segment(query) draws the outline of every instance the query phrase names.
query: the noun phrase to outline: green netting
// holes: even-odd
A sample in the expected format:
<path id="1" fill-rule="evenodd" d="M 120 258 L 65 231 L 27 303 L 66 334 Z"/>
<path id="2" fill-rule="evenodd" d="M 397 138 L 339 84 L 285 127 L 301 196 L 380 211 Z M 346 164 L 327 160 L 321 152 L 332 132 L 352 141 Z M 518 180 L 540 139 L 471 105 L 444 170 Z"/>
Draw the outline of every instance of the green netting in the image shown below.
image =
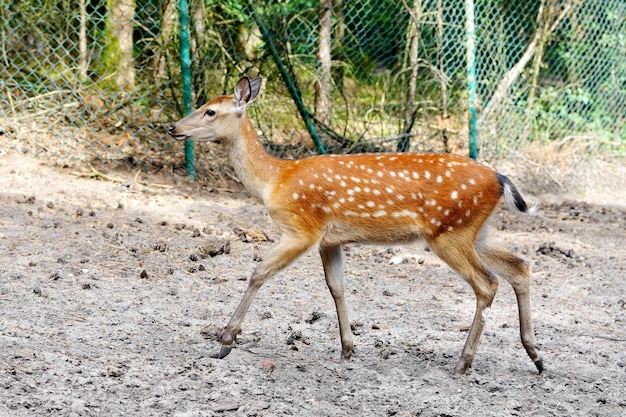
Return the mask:
<path id="1" fill-rule="evenodd" d="M 216 94 L 230 93 L 240 75 L 261 75 L 267 80 L 261 97 L 249 111 L 270 151 L 284 157 L 300 157 L 320 152 L 353 152 L 400 150 L 468 153 L 468 119 L 466 1 L 353 0 L 235 1 L 194 0 L 188 1 L 192 96 L 195 108 Z M 184 148 L 167 137 L 166 126 L 183 115 L 178 0 L 25 0 L 0 4 L 0 139 L 4 149 L 14 149 L 65 165 L 83 161 L 138 166 L 144 169 L 184 169 Z M 553 0 L 529 1 L 475 0 L 475 42 L 479 156 L 501 154 L 529 143 L 583 138 L 610 152 L 624 153 L 626 141 L 626 4 L 621 0 Z M 213 176 L 223 159 L 213 146 L 196 147 L 199 177 Z M 314 143 L 313 129 L 321 142 Z"/>

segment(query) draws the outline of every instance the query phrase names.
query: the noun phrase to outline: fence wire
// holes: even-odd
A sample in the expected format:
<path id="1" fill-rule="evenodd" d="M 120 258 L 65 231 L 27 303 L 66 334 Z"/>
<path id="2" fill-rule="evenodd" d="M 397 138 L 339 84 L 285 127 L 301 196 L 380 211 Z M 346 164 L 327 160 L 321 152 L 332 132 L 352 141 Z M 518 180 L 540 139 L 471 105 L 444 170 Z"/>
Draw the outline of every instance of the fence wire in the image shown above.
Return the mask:
<path id="1" fill-rule="evenodd" d="M 244 1 L 190 0 L 189 4 L 193 102 L 195 108 L 216 94 L 229 94 L 240 75 L 261 75 L 267 80 L 261 97 L 249 111 L 268 149 L 278 156 L 298 158 L 324 150 L 330 153 L 402 150 L 468 153 L 468 119 L 466 2 L 458 0 L 300 0 Z M 24 0 L 0 3 L 0 139 L 3 149 L 13 149 L 59 164 L 100 163 L 144 169 L 184 171 L 183 146 L 166 137 L 166 126 L 183 115 L 178 8 L 177 0 Z M 475 0 L 476 83 L 478 114 L 478 148 L 482 155 L 503 153 L 532 142 L 548 143 L 578 136 L 611 153 L 626 153 L 626 4 L 621 0 Z M 199 177 L 213 179 L 225 162 L 214 146 L 198 145 L 196 158 Z M 317 146 L 303 120 L 308 117 L 321 141 Z"/>

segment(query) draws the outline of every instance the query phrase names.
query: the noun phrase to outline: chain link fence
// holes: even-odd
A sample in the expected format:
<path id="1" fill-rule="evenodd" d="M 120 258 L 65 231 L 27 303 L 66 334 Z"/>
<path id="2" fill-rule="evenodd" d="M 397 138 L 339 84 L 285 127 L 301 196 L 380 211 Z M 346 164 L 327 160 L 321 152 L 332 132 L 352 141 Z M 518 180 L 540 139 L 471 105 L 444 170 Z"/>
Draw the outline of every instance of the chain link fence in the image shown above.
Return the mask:
<path id="1" fill-rule="evenodd" d="M 191 66 L 192 106 L 197 107 L 216 94 L 229 94 L 240 75 L 262 76 L 267 80 L 261 98 L 248 110 L 269 151 L 283 157 L 302 157 L 320 152 L 425 151 L 468 153 L 470 109 L 476 108 L 479 159 L 498 157 L 532 143 L 567 145 L 579 139 L 595 150 L 623 156 L 626 149 L 626 4 L 621 0 L 475 0 L 342 0 L 240 1 L 190 0 L 188 6 Z M 184 173 L 184 147 L 166 136 L 166 126 L 183 115 L 180 37 L 179 0 L 24 0 L 0 3 L 0 142 L 4 149 L 14 149 L 58 164 L 75 165 L 85 162 L 151 171 L 168 170 Z M 215 145 L 196 144 L 196 157 L 199 179 L 215 180 L 227 163 Z M 475 83 L 468 76 L 468 48 L 475 44 Z M 468 4 L 473 4 L 475 35 L 467 30 Z M 468 87 L 475 90 L 476 102 L 469 101 Z"/>

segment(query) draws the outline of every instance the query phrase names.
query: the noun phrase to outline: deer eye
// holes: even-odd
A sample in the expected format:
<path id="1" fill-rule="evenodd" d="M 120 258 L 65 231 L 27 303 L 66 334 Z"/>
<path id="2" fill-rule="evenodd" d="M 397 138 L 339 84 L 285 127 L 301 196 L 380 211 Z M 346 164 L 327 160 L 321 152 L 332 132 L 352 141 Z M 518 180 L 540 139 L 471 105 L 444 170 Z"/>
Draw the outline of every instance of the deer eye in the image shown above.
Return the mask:
<path id="1" fill-rule="evenodd" d="M 212 109 L 208 109 L 208 111 L 207 109 L 204 115 L 208 117 L 212 117 L 215 116 L 216 112 L 213 110 Z"/>

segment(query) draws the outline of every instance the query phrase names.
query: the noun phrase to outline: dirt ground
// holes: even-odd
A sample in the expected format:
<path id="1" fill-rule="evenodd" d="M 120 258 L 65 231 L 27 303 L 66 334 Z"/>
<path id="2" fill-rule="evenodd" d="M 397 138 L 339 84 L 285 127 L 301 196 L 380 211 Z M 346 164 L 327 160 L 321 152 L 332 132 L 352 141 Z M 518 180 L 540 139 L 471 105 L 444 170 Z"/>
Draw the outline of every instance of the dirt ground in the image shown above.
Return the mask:
<path id="1" fill-rule="evenodd" d="M 502 282 L 472 368 L 463 377 L 452 374 L 474 312 L 475 299 L 469 287 L 420 243 L 401 247 L 352 245 L 347 248 L 348 305 L 355 335 L 355 352 L 351 363 L 339 362 L 340 346 L 335 312 L 317 254 L 310 254 L 266 284 L 253 304 L 233 352 L 223 360 L 214 359 L 220 343 L 199 333 L 206 324 L 224 327 L 243 293 L 252 270 L 278 237 L 264 209 L 244 193 L 202 188 L 183 179 L 114 173 L 107 179 L 83 178 L 23 157 L 6 154 L 0 157 L 0 415 L 5 416 L 480 416 L 626 416 L 626 198 L 613 200 L 611 204 L 558 197 L 528 197 L 539 202 L 539 213 L 531 216 L 499 210 L 492 220 L 492 240 L 525 258 L 532 266 L 534 323 L 546 370 L 540 376 L 519 342 L 515 297 L 509 284 Z"/>

